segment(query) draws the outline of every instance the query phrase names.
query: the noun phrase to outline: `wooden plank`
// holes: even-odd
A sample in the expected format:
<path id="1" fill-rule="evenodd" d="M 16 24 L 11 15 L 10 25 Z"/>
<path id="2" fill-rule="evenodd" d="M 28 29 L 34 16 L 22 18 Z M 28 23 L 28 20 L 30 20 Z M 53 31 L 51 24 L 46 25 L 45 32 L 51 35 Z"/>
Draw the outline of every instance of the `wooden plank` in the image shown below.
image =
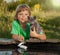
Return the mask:
<path id="1" fill-rule="evenodd" d="M 16 42 L 12 39 L 4 38 L 0 38 L 0 44 L 15 44 Z"/>
<path id="2" fill-rule="evenodd" d="M 50 42 L 55 43 L 60 42 L 60 40 L 58 39 L 48 39 L 43 41 L 35 38 L 31 38 L 25 42 Z M 4 38 L 0 38 L 0 44 L 16 44 L 16 42 L 12 39 Z"/>
<path id="3" fill-rule="evenodd" d="M 50 42 L 55 43 L 60 42 L 60 40 L 58 39 L 51 39 L 41 40 L 34 38 L 31 38 L 25 42 Z"/>

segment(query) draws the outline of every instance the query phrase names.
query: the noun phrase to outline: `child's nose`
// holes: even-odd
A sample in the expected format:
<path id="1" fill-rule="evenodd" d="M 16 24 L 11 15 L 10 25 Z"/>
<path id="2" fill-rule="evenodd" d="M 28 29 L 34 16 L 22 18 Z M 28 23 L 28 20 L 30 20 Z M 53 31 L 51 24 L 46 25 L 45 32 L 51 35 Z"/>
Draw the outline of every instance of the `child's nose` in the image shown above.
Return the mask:
<path id="1" fill-rule="evenodd" d="M 25 15 L 22 15 L 22 17 L 25 17 Z"/>

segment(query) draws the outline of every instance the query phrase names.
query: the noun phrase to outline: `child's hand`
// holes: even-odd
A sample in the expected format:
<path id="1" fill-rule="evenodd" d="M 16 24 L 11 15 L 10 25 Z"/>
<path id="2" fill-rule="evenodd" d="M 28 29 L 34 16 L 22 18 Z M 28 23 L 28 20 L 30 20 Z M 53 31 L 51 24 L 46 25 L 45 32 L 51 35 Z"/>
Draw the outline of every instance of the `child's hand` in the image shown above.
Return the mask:
<path id="1" fill-rule="evenodd" d="M 34 31 L 30 30 L 30 36 L 33 37 L 37 37 L 37 32 L 36 34 L 35 26 L 33 30 Z"/>
<path id="2" fill-rule="evenodd" d="M 23 36 L 19 36 L 18 40 L 21 42 L 24 41 L 24 37 Z"/>

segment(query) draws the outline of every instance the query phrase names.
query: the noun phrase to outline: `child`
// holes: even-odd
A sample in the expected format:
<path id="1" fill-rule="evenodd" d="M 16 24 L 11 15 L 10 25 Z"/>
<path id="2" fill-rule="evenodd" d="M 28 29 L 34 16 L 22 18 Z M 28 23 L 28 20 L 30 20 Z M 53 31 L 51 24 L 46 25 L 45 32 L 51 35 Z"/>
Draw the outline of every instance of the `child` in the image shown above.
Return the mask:
<path id="1" fill-rule="evenodd" d="M 29 39 L 30 33 L 30 24 L 28 22 L 28 16 L 32 15 L 31 14 L 31 12 L 29 6 L 25 5 L 27 4 L 21 4 L 23 5 L 18 5 L 16 9 L 16 12 L 14 21 L 12 23 L 12 27 L 11 34 L 14 34 L 12 36 L 15 41 L 20 41 L 18 42 L 24 41 L 28 39 Z"/>
<path id="2" fill-rule="evenodd" d="M 16 9 L 15 19 L 12 23 L 12 30 L 11 31 L 12 37 L 15 41 L 22 42 L 27 40 L 31 37 L 33 37 L 43 40 L 47 39 L 46 38 L 45 34 L 37 34 L 35 30 L 35 27 L 33 31 L 31 30 L 30 29 L 30 23 L 28 21 L 28 16 L 31 16 L 31 11 L 28 5 L 24 4 L 20 4 L 22 5 L 18 5 L 18 7 Z"/>

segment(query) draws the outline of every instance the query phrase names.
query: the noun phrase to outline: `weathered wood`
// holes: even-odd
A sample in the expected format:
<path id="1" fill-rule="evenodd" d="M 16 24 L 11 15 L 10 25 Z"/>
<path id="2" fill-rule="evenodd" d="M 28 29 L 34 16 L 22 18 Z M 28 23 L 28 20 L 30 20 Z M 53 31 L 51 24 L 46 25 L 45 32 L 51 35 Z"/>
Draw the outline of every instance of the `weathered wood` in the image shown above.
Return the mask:
<path id="1" fill-rule="evenodd" d="M 35 38 L 31 38 L 25 42 L 50 42 L 55 43 L 60 42 L 60 40 L 58 39 L 48 39 L 43 41 Z M 0 38 L 0 44 L 16 44 L 16 42 L 12 39 L 4 38 Z"/>
<path id="2" fill-rule="evenodd" d="M 27 40 L 27 42 L 50 42 L 55 43 L 60 42 L 60 40 L 58 39 L 51 39 L 41 40 L 34 38 L 29 38 L 31 39 Z"/>
<path id="3" fill-rule="evenodd" d="M 12 39 L 4 38 L 0 38 L 0 44 L 15 44 L 16 42 Z"/>

